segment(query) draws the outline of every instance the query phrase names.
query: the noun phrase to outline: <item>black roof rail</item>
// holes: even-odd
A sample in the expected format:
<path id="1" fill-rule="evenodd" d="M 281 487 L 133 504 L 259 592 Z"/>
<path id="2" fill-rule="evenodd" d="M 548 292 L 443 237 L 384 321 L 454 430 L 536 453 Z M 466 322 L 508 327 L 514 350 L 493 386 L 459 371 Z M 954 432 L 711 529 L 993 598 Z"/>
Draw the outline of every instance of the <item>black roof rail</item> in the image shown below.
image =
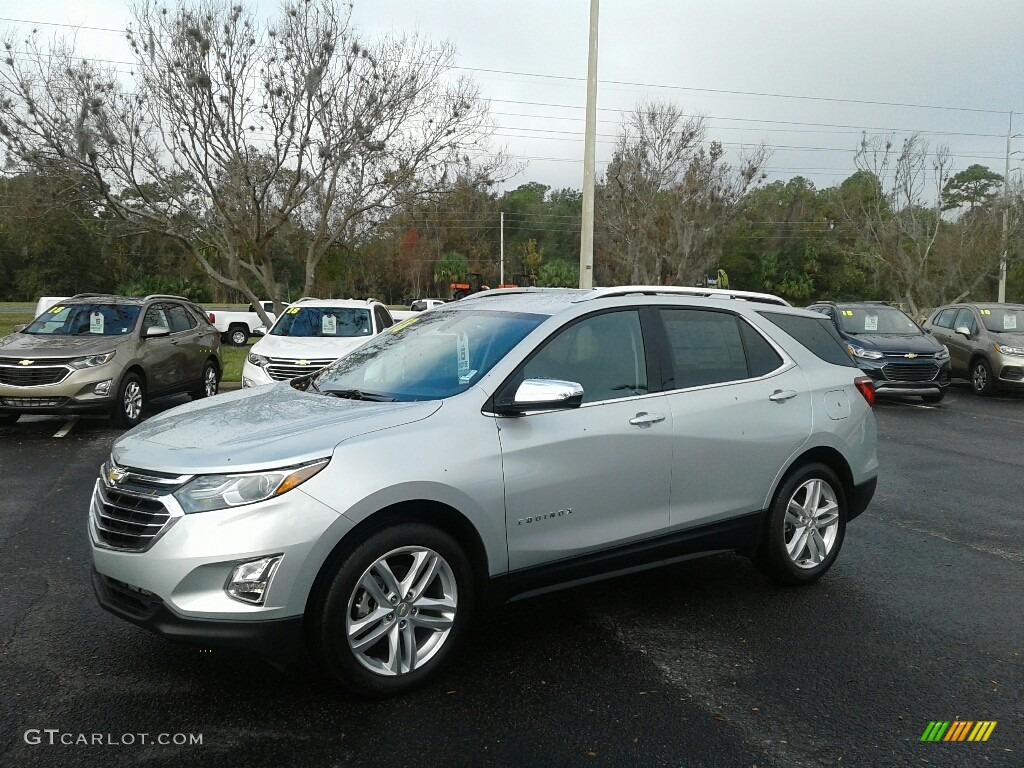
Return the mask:
<path id="1" fill-rule="evenodd" d="M 169 299 L 194 303 L 192 300 L 182 296 L 166 294 L 151 294 L 144 297 L 142 301 L 149 301 L 155 299 Z"/>

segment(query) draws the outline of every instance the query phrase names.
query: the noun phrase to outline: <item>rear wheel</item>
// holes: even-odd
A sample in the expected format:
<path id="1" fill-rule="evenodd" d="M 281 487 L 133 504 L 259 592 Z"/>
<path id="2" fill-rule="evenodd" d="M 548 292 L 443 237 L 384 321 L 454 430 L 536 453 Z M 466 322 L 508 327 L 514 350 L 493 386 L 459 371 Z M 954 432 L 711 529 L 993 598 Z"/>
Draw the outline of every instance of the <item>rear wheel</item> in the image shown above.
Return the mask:
<path id="1" fill-rule="evenodd" d="M 421 523 L 403 523 L 374 533 L 355 547 L 341 563 L 313 620 L 313 641 L 328 671 L 346 688 L 361 696 L 380 698 L 400 694 L 422 685 L 437 673 L 464 633 L 474 602 L 471 565 L 458 544 L 443 531 Z"/>
<path id="2" fill-rule="evenodd" d="M 122 379 L 114 405 L 113 418 L 116 425 L 120 427 L 129 428 L 138 424 L 141 420 L 145 402 L 145 387 L 140 377 L 134 373 L 128 373 Z"/>
<path id="3" fill-rule="evenodd" d="M 243 326 L 236 325 L 230 327 L 228 332 L 229 342 L 235 346 L 244 346 L 247 342 L 249 338 L 248 329 Z"/>
<path id="4" fill-rule="evenodd" d="M 200 384 L 192 391 L 192 398 L 196 400 L 216 395 L 219 390 L 219 384 L 220 376 L 218 367 L 214 361 L 208 360 L 204 366 Z"/>
<path id="5" fill-rule="evenodd" d="M 768 525 L 755 562 L 762 571 L 780 583 L 798 585 L 813 583 L 828 571 L 837 557 L 844 539 L 847 511 L 844 489 L 836 474 L 826 465 L 815 463 L 804 466 L 791 473 L 778 490 L 769 513 Z"/>
<path id="6" fill-rule="evenodd" d="M 985 358 L 979 358 L 972 364 L 971 375 L 971 384 L 975 393 L 981 396 L 986 396 L 992 394 L 994 390 L 994 377 L 990 366 Z"/>

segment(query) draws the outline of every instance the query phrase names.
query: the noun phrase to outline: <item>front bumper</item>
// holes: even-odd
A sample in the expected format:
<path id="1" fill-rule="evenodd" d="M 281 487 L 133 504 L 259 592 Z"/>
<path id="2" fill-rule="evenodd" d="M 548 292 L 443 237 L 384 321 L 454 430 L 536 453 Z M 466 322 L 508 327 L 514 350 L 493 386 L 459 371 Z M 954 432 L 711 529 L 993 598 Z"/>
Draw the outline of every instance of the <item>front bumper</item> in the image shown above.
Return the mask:
<path id="1" fill-rule="evenodd" d="M 916 364 L 923 367 L 929 364 L 937 366 L 937 370 L 928 371 L 919 378 L 915 375 L 913 366 L 886 359 L 876 361 L 857 358 L 856 362 L 860 369 L 873 380 L 877 394 L 899 396 L 931 396 L 944 392 L 949 385 L 951 369 L 949 360 L 938 362 L 930 358 Z"/>
<path id="2" fill-rule="evenodd" d="M 269 375 L 264 368 L 253 364 L 246 360 L 243 365 L 242 376 L 242 384 L 243 388 L 251 388 L 274 383 L 274 381 Z"/>
<path id="3" fill-rule="evenodd" d="M 992 361 L 992 368 L 997 379 L 997 386 L 1004 389 L 1024 388 L 1024 356 L 1003 354 L 996 354 Z"/>
<path id="4" fill-rule="evenodd" d="M 73 371 L 58 383 L 30 386 L 18 386 L 0 383 L 0 413 L 41 414 L 63 414 L 109 412 L 114 406 L 122 369 L 110 363 L 102 366 Z M 96 388 L 106 384 L 106 393 L 96 394 Z"/>

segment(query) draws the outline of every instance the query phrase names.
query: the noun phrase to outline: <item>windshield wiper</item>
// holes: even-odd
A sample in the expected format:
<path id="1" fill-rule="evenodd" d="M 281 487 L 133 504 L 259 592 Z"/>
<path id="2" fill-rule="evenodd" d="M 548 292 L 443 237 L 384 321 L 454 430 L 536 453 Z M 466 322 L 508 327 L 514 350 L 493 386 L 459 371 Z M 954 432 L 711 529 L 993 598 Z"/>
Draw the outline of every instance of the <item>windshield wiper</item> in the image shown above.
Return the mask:
<path id="1" fill-rule="evenodd" d="M 368 392 L 357 389 L 326 389 L 320 391 L 324 394 L 346 399 L 380 402 L 394 402 L 395 398 L 376 393 Z"/>

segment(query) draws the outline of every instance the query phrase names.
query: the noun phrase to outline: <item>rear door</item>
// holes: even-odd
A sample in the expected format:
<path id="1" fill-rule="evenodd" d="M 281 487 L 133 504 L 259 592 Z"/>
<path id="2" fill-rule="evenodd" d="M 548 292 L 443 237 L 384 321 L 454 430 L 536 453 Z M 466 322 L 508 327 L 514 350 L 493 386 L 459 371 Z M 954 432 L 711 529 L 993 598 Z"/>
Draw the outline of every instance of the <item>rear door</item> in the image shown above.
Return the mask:
<path id="1" fill-rule="evenodd" d="M 761 510 L 779 472 L 810 435 L 812 424 L 812 404 L 809 386 L 803 372 L 751 324 L 731 312 L 717 309 L 663 308 L 659 310 L 668 347 L 671 369 L 666 386 L 672 417 L 674 441 L 671 500 L 672 528 L 697 526 Z"/>
<path id="2" fill-rule="evenodd" d="M 664 395 L 650 393 L 647 355 L 639 312 L 633 308 L 589 315 L 557 331 L 519 370 L 508 386 L 513 388 L 524 379 L 547 378 L 578 382 L 584 387 L 584 403 L 576 409 L 536 413 L 498 420 L 506 497 L 506 522 L 510 567 L 513 571 L 606 549 L 658 533 L 667 529 L 673 433 L 671 414 Z"/>
<path id="3" fill-rule="evenodd" d="M 173 342 L 177 349 L 178 363 L 180 370 L 179 384 L 199 380 L 206 357 L 203 340 L 203 334 L 196 319 L 190 314 L 182 304 L 167 304 L 167 310 Z"/>
<path id="4" fill-rule="evenodd" d="M 174 338 L 170 335 L 146 337 L 146 332 L 151 328 L 164 328 L 170 333 L 171 327 L 166 305 L 161 303 L 151 305 L 145 310 L 141 327 L 142 340 L 140 346 L 140 355 L 147 378 L 148 389 L 152 392 L 164 390 L 176 386 L 180 379 L 178 351 Z"/>

